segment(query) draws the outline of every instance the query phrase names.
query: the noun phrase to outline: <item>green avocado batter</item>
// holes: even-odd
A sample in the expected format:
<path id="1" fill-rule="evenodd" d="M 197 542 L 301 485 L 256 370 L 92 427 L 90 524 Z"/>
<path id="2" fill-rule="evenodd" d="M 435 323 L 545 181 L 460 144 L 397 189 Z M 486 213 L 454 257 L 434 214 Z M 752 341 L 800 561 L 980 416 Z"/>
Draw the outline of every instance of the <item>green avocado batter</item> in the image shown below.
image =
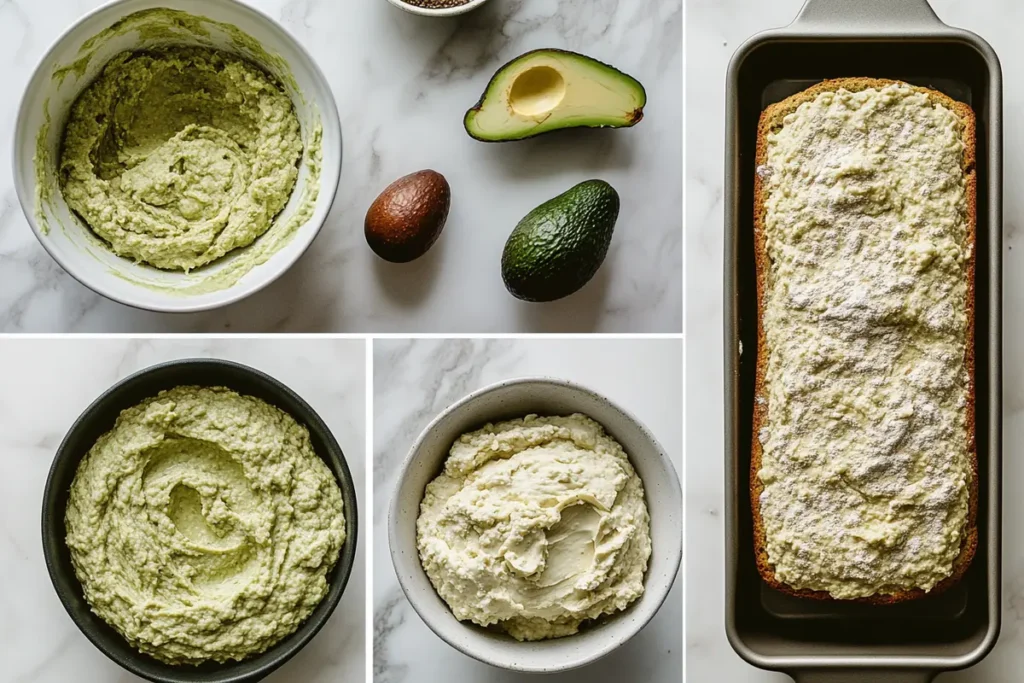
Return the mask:
<path id="1" fill-rule="evenodd" d="M 229 53 L 201 47 L 170 47 L 156 50 L 123 53 L 113 58 L 73 105 L 65 131 L 59 166 L 61 190 L 68 205 L 119 255 L 163 269 L 189 272 L 251 243 L 266 232 L 288 202 L 294 188 L 303 151 L 301 128 L 290 99 L 279 84 L 252 63 Z"/>
<path id="2" fill-rule="evenodd" d="M 71 561 L 91 609 L 140 650 L 173 665 L 244 659 L 267 649 L 295 631 L 328 593 L 330 575 L 346 537 L 342 494 L 330 470 L 313 448 L 308 430 L 289 415 L 266 402 L 222 388 L 186 386 L 170 389 L 123 411 L 110 431 L 100 437 L 80 463 L 70 490 L 65 519 Z"/>

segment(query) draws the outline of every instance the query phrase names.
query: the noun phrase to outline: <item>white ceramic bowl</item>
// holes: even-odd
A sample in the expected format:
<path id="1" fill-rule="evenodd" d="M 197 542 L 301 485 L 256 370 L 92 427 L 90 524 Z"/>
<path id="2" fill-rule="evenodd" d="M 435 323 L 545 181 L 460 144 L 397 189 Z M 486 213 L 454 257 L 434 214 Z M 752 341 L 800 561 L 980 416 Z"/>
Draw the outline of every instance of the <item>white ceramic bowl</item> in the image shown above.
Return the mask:
<path id="1" fill-rule="evenodd" d="M 223 306 L 255 293 L 283 274 L 309 247 L 325 221 L 337 190 L 341 167 L 342 145 L 340 124 L 335 102 L 326 78 L 300 43 L 271 18 L 237 0 L 115 0 L 88 14 L 66 31 L 46 53 L 30 80 L 20 105 L 13 148 L 14 176 L 18 197 L 30 225 L 43 246 L 66 271 L 96 292 L 125 304 L 154 311 L 179 312 L 199 311 Z M 322 162 L 319 192 L 312 215 L 281 248 L 227 287 L 212 283 L 234 280 L 225 277 L 245 249 L 237 250 L 210 265 L 188 273 L 161 271 L 117 256 L 70 212 L 57 185 L 56 166 L 64 123 L 72 103 L 112 57 L 120 52 L 170 44 L 200 44 L 241 54 L 277 77 L 289 92 L 299 118 L 306 142 L 318 120 L 322 128 Z M 207 24 L 210 34 L 205 38 L 182 32 L 172 40 L 159 43 L 141 38 L 138 31 L 127 32 L 98 43 L 83 70 L 69 69 L 63 78 L 54 78 L 56 71 L 81 59 L 83 43 L 129 15 L 161 6 L 235 26 L 256 41 L 272 59 L 264 59 L 237 47 L 225 33 Z M 305 157 L 291 200 L 274 224 L 281 224 L 296 212 L 311 176 Z M 47 153 L 37 174 L 36 144 Z M 40 184 L 49 192 L 49 202 L 37 201 Z"/>
<path id="2" fill-rule="evenodd" d="M 679 569 L 682 553 L 682 493 L 675 469 L 654 436 L 638 419 L 606 398 L 577 384 L 551 378 L 525 378 L 505 381 L 480 390 L 455 403 L 429 424 L 414 444 L 404 464 L 391 505 L 389 519 L 389 540 L 393 564 L 401 585 L 412 606 L 432 631 L 456 649 L 485 663 L 514 671 L 544 673 L 568 670 L 588 664 L 610 653 L 638 633 L 653 617 L 669 593 Z M 622 445 L 643 482 L 651 520 L 652 550 L 643 596 L 623 612 L 602 618 L 570 637 L 532 642 L 519 642 L 510 637 L 457 620 L 434 589 L 419 561 L 416 539 L 416 521 L 426 485 L 439 474 L 454 442 L 461 435 L 494 421 L 533 414 L 566 415 L 578 412 L 594 418 Z"/>
<path id="3" fill-rule="evenodd" d="M 465 4 L 453 7 L 445 8 L 438 8 L 434 9 L 413 5 L 402 0 L 389 0 L 390 3 L 410 13 L 422 16 L 439 17 L 449 17 L 463 14 L 478 8 L 487 2 L 487 0 L 471 0 Z"/>

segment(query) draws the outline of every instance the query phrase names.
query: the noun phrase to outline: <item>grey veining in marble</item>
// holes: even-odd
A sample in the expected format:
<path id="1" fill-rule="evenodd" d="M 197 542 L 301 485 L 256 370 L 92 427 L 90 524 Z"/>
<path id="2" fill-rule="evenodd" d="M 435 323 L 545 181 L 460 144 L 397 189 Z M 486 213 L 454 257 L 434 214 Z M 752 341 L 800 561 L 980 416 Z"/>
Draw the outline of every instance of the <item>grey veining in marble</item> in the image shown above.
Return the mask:
<path id="1" fill-rule="evenodd" d="M 100 298 L 62 271 L 35 240 L 17 203 L 8 159 L 19 96 L 40 56 L 65 28 L 102 0 L 8 0 L 0 4 L 0 135 L 0 309 L 0 331 L 159 331 L 438 332 L 588 331 L 680 332 L 682 327 L 682 0 L 495 0 L 459 20 L 414 17 L 382 0 L 249 0 L 295 34 L 324 70 L 338 103 L 345 143 L 341 188 L 327 224 L 309 252 L 281 280 L 247 300 L 215 312 L 175 316 L 136 311 Z M 478 99 L 494 70 L 522 52 L 540 47 L 556 47 L 589 53 L 641 79 L 650 94 L 646 120 L 627 131 L 574 131 L 516 144 L 489 145 L 472 141 L 462 129 L 462 116 Z M 499 264 L 503 244 L 518 220 L 540 203 L 593 176 L 610 181 L 621 193 L 623 208 L 609 257 L 595 280 L 573 297 L 548 305 L 530 305 L 514 300 L 502 286 Z M 391 180 L 426 167 L 445 173 L 453 188 L 453 209 L 443 237 L 424 258 L 401 267 L 378 260 L 364 243 L 363 218 L 372 200 Z"/>
<path id="2" fill-rule="evenodd" d="M 365 342 L 358 340 L 272 339 L 221 340 L 147 339 L 63 339 L 37 340 L 8 338 L 0 342 L 0 487 L 0 629 L 0 680 L 21 683 L 100 683 L 142 681 L 111 662 L 83 636 L 65 612 L 54 591 L 43 560 L 39 519 L 44 483 L 56 448 L 76 417 L 106 388 L 132 372 L 169 359 L 192 357 L 217 357 L 250 365 L 279 379 L 307 400 L 331 428 L 345 454 L 353 476 L 362 519 L 369 518 L 365 487 Z M 365 673 L 365 548 L 369 538 L 361 531 L 354 568 L 342 600 L 326 626 L 295 658 L 265 680 L 269 683 L 363 681 Z"/>
<path id="3" fill-rule="evenodd" d="M 686 158 L 687 376 L 687 549 L 687 672 L 689 681 L 767 682 L 789 680 L 785 676 L 763 672 L 747 665 L 732 652 L 724 634 L 723 531 L 722 293 L 723 169 L 725 74 L 729 58 L 741 42 L 758 31 L 790 23 L 804 0 L 687 0 L 686 52 L 688 65 Z M 1004 362 L 1004 489 L 1008 494 L 1024 483 L 1024 465 L 1018 452 L 1024 437 L 1024 321 L 1019 314 L 1024 304 L 1024 243 L 1020 230 L 1024 196 L 1016 186 L 1024 160 L 1024 129 L 1019 125 L 1024 108 L 1024 54 L 1018 30 L 1024 23 L 1024 5 L 1013 0 L 934 0 L 931 4 L 944 22 L 974 31 L 991 43 L 1002 61 L 1005 91 Z M 986 661 L 967 671 L 940 675 L 939 683 L 976 682 L 1017 683 L 1024 668 L 1024 544 L 1016 522 L 1024 516 L 1024 499 L 1009 494 L 1004 501 L 1004 609 L 1001 639 Z"/>
<path id="4" fill-rule="evenodd" d="M 576 381 L 608 396 L 644 420 L 681 469 L 682 348 L 679 340 L 537 339 L 501 340 L 488 339 L 418 340 L 387 339 L 374 341 L 374 535 L 377 540 L 373 549 L 374 573 L 373 675 L 375 683 L 447 683 L 451 681 L 473 681 L 477 683 L 506 683 L 536 679 L 483 665 L 449 647 L 429 630 L 405 599 L 393 571 L 387 540 L 387 510 L 401 464 L 418 433 L 444 408 L 476 389 L 501 380 L 525 375 L 550 375 Z M 560 683 L 643 681 L 650 683 L 679 683 L 682 676 L 682 595 L 680 574 L 664 606 L 645 630 L 609 657 L 575 672 L 543 678 Z"/>

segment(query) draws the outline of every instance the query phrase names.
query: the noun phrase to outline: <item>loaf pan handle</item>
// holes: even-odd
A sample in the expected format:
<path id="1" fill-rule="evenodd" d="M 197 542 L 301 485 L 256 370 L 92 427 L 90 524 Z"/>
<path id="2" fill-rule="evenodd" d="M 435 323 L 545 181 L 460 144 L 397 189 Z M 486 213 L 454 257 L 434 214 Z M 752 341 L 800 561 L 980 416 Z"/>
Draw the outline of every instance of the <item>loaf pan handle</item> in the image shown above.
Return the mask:
<path id="1" fill-rule="evenodd" d="M 880 31 L 906 33 L 926 33 L 947 27 L 939 19 L 929 4 L 927 0 L 807 0 L 790 28 L 810 33 L 839 34 L 868 34 Z"/>
<path id="2" fill-rule="evenodd" d="M 792 674 L 797 683 L 930 683 L 936 678 L 937 673 L 920 670 L 898 670 L 894 669 L 882 670 L 848 670 L 825 669 L 821 670 L 808 670 Z"/>

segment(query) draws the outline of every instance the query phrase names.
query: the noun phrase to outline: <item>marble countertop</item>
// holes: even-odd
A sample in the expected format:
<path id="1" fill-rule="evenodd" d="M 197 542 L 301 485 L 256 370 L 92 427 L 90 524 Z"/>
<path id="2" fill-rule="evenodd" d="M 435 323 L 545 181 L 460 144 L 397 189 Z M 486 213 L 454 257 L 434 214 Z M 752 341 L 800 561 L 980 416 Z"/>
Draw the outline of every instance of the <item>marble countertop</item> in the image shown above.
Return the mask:
<path id="1" fill-rule="evenodd" d="M 387 340 L 376 340 L 374 351 L 374 487 L 373 517 L 375 544 L 373 551 L 374 570 L 373 683 L 447 683 L 451 681 L 473 681 L 477 683 L 506 683 L 536 679 L 483 665 L 448 646 L 430 631 L 406 600 L 393 571 L 387 540 L 387 511 L 401 465 L 416 436 L 444 408 L 474 390 L 498 381 L 524 375 L 550 375 L 576 381 L 599 391 L 637 415 L 650 428 L 681 470 L 682 350 L 679 340 L 532 339 L 506 340 Z M 628 643 L 598 663 L 573 672 L 545 677 L 545 681 L 568 683 L 610 683 L 627 680 L 651 683 L 679 683 L 682 677 L 682 594 L 681 573 L 665 603 L 652 622 Z"/>
<path id="2" fill-rule="evenodd" d="M 701 552 L 687 552 L 687 670 L 690 681 L 728 680 L 735 683 L 785 681 L 789 678 L 753 669 L 732 652 L 724 634 L 723 527 L 722 269 L 725 72 L 730 57 L 741 42 L 758 31 L 790 23 L 804 0 L 688 0 L 686 37 L 689 68 L 687 90 L 686 181 L 687 375 L 687 548 L 701 548 Z M 1024 23 L 1024 5 L 1010 0 L 971 2 L 932 0 L 933 7 L 944 22 L 976 32 L 991 43 L 1002 61 L 1005 91 L 1004 306 L 1004 482 L 1024 482 L 1024 462 L 1017 456 L 1024 434 L 1024 319 L 1018 314 L 1024 304 L 1024 240 L 1020 229 L 1024 195 L 1013 188 L 1024 163 L 1024 130 L 1017 124 L 1024 111 L 1024 54 L 1017 29 Z M 1004 501 L 1004 589 L 1002 635 L 994 651 L 984 662 L 967 671 L 939 676 L 940 683 L 1019 681 L 1024 664 L 1024 544 L 1014 522 L 1024 516 L 1024 497 L 1009 494 Z"/>
<path id="3" fill-rule="evenodd" d="M 66 614 L 52 587 L 43 559 L 38 523 L 44 484 L 55 450 L 73 421 L 104 390 L 132 372 L 166 360 L 189 357 L 212 357 L 238 361 L 264 371 L 293 388 L 326 420 L 344 451 L 353 476 L 361 520 L 369 518 L 365 482 L 365 343 L 360 340 L 299 340 L 61 339 L 5 339 L 0 361 L 0 496 L 0 572 L 6 589 L 0 595 L 0 636 L 4 681 L 42 683 L 125 683 L 142 680 L 118 667 L 90 643 Z M 365 674 L 365 549 L 368 537 L 361 533 L 354 568 L 344 595 L 327 625 L 300 653 L 267 679 L 267 683 L 302 680 L 311 682 L 362 681 Z"/>
<path id="4" fill-rule="evenodd" d="M 381 0 L 246 0 L 281 22 L 310 51 L 327 76 L 338 103 L 345 144 L 339 194 L 324 229 L 308 253 L 280 280 L 247 300 L 218 311 L 189 315 L 163 315 L 130 309 L 98 296 L 67 275 L 37 243 L 19 207 L 8 162 L 19 97 L 39 59 L 63 30 L 103 0 L 7 0 L 0 3 L 0 181 L 0 332 L 161 332 L 286 331 L 401 332 L 680 332 L 682 328 L 682 47 L 682 0 L 579 1 L 573 0 L 496 0 L 458 20 L 415 17 Z M 462 118 L 500 66 L 525 51 L 552 46 L 587 53 L 634 75 L 646 85 L 650 101 L 643 124 L 626 131 L 576 131 L 513 144 L 489 145 L 471 140 L 462 129 Z M 516 223 L 537 205 L 594 176 L 607 180 L 620 191 L 623 207 L 609 256 L 593 282 L 572 297 L 546 306 L 519 302 L 506 293 L 500 277 L 500 251 Z M 453 209 L 442 238 L 424 258 L 403 267 L 382 262 L 368 249 L 363 234 L 363 216 L 376 195 L 396 178 L 427 167 L 444 173 L 453 187 Z"/>

